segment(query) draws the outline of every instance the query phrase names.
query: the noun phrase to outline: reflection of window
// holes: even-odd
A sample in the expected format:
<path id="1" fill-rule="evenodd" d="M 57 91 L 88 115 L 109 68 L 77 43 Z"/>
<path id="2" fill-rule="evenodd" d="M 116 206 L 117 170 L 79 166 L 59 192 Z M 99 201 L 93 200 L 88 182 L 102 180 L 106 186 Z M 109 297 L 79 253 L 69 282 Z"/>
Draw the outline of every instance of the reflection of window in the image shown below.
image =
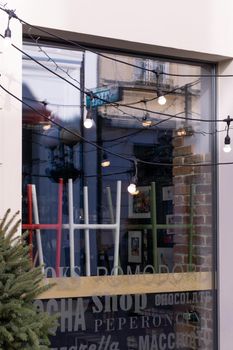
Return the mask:
<path id="1" fill-rule="evenodd" d="M 168 73 L 169 71 L 169 64 L 163 62 L 163 63 L 156 61 L 148 59 L 137 59 L 136 58 L 135 63 L 139 68 L 135 67 L 134 72 L 134 79 L 136 83 L 144 83 L 145 85 L 150 84 L 156 84 L 159 82 L 159 84 L 165 84 L 168 80 L 165 74 L 160 74 L 158 82 L 157 80 L 156 73 L 154 72 L 161 73 Z"/>

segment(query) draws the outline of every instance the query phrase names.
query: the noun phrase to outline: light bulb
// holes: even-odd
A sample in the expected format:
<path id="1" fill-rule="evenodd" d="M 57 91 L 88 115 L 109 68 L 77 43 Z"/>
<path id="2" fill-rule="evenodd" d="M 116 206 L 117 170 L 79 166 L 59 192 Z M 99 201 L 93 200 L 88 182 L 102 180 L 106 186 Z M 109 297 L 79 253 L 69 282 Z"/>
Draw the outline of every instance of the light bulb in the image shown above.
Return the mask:
<path id="1" fill-rule="evenodd" d="M 49 130 L 51 128 L 51 124 L 44 124 L 43 126 L 43 130 Z"/>
<path id="2" fill-rule="evenodd" d="M 84 127 L 88 129 L 92 127 L 93 125 L 93 119 L 89 117 L 86 117 L 85 121 L 84 122 Z"/>
<path id="3" fill-rule="evenodd" d="M 106 154 L 104 154 L 103 157 L 101 164 L 102 167 L 106 167 L 110 166 L 110 160 L 108 159 Z"/>
<path id="4" fill-rule="evenodd" d="M 134 195 L 134 196 L 139 194 L 139 190 L 137 188 L 136 191 L 133 193 L 131 194 Z"/>
<path id="5" fill-rule="evenodd" d="M 161 95 L 163 96 L 159 96 L 158 101 L 159 104 L 161 105 L 165 105 L 166 104 L 166 100 L 165 96 Z"/>
<path id="6" fill-rule="evenodd" d="M 230 146 L 231 141 L 229 136 L 228 133 L 227 134 L 224 141 L 224 149 L 223 147 L 224 152 L 229 153 L 231 150 L 231 144 Z"/>
<path id="7" fill-rule="evenodd" d="M 128 187 L 127 189 L 130 194 L 133 195 L 138 195 L 139 194 L 139 190 L 137 189 L 135 184 L 131 183 Z"/>
<path id="8" fill-rule="evenodd" d="M 177 136 L 185 136 L 186 135 L 186 131 L 185 128 L 181 128 L 177 130 Z"/>
<path id="9" fill-rule="evenodd" d="M 90 129 L 94 124 L 94 122 L 92 118 L 92 114 L 91 109 L 85 109 L 84 114 L 84 122 L 83 124 L 85 128 Z"/>
<path id="10" fill-rule="evenodd" d="M 229 153 L 231 150 L 231 145 L 229 144 L 225 144 L 223 148 L 223 149 L 225 153 Z"/>
<path id="11" fill-rule="evenodd" d="M 134 194 L 136 191 L 136 184 L 132 183 L 131 183 L 128 187 L 127 189 L 130 194 Z"/>
<path id="12" fill-rule="evenodd" d="M 151 126 L 152 122 L 151 119 L 150 121 L 146 115 L 142 118 L 142 126 L 147 127 Z"/>
<path id="13" fill-rule="evenodd" d="M 107 158 L 106 160 L 103 160 L 101 164 L 102 167 L 106 167 L 110 166 L 110 162 Z"/>
<path id="14" fill-rule="evenodd" d="M 9 27 L 9 25 L 5 31 L 4 40 L 4 47 L 7 48 L 11 46 L 11 31 Z"/>

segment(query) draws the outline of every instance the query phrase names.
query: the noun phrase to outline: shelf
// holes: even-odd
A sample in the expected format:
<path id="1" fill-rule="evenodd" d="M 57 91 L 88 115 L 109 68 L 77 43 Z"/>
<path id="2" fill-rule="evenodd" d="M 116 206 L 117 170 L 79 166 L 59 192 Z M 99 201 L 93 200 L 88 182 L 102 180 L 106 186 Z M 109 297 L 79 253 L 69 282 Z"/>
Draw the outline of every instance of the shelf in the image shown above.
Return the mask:
<path id="1" fill-rule="evenodd" d="M 166 293 L 191 291 L 212 290 L 214 286 L 213 282 L 214 280 L 212 272 L 186 272 L 186 273 L 152 274 L 129 275 L 109 276 L 77 277 L 56 278 L 44 279 L 44 285 L 56 283 L 52 288 L 40 295 L 37 299 L 64 298 L 70 298 L 94 296 L 135 294 L 158 293 Z"/>

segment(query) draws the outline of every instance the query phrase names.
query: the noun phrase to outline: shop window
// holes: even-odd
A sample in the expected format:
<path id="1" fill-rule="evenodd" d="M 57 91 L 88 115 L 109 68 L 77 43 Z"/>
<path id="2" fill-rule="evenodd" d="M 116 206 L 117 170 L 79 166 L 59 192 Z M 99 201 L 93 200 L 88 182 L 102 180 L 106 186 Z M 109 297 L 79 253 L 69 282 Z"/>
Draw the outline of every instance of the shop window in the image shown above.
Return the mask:
<path id="1" fill-rule="evenodd" d="M 214 70 L 211 65 L 106 53 L 102 56 L 85 51 L 78 51 L 45 45 L 38 51 L 37 45 L 25 44 L 24 50 L 35 59 L 51 70 L 49 71 L 23 56 L 23 99 L 29 106 L 23 108 L 23 229 L 29 229 L 29 237 L 32 247 L 31 255 L 35 265 L 44 264 L 43 270 L 46 278 L 61 277 L 53 298 L 66 298 L 57 302 L 57 308 L 75 310 L 85 313 L 86 318 L 73 324 L 70 318 L 68 330 L 63 319 L 54 346 L 79 346 L 72 341 L 68 342 L 69 333 L 79 331 L 78 344 L 88 338 L 87 348 L 94 349 L 94 345 L 115 344 L 112 349 L 214 349 L 213 321 L 214 317 L 215 292 L 212 288 L 215 268 L 214 254 L 215 250 L 214 193 L 214 168 L 205 164 L 214 162 L 213 145 L 213 125 L 204 121 L 213 117 L 213 82 L 211 77 L 200 77 Z M 130 194 L 127 189 L 132 179 L 136 182 L 136 193 Z M 87 130 L 83 124 L 87 117 L 93 118 L 93 126 Z M 43 303 L 37 300 L 38 307 L 47 309 L 51 306 L 48 300 Z M 107 166 L 102 166 L 102 160 L 108 160 Z M 74 285 L 78 288 L 74 295 Z"/>

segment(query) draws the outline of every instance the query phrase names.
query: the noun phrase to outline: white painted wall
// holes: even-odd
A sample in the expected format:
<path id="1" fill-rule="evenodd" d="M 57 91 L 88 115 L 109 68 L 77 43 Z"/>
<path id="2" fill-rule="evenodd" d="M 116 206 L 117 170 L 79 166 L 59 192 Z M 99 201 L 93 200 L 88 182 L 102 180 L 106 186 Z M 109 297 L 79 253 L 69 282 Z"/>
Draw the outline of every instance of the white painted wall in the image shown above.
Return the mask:
<path id="1" fill-rule="evenodd" d="M 0 120 L 0 205 L 0 220 L 9 207 L 13 213 L 21 209 L 21 141 L 22 143 L 21 134 L 21 111 L 22 107 L 20 102 L 15 99 L 1 89 L 0 90 Z M 11 47 L 7 48 L 4 47 L 4 41 L 0 36 L 0 51 L 3 51 L 0 55 L 0 84 L 21 99 L 22 82 L 21 77 L 21 54 Z M 14 42 L 21 46 L 22 36 L 21 26 L 18 22 L 14 21 L 11 25 L 12 32 L 14 33 Z M 0 29 L 1 33 L 4 33 L 7 23 L 7 16 L 1 12 L 0 15 Z"/>
<path id="2" fill-rule="evenodd" d="M 202 53 L 209 54 L 209 60 L 216 60 L 216 55 L 224 57 L 233 57 L 233 0 L 198 0 L 194 1 L 180 0 L 148 0 L 142 1 L 134 0 L 111 2 L 107 0 L 92 1 L 82 0 L 47 0 L 35 1 L 13 0 L 8 2 L 8 7 L 15 9 L 17 14 L 23 19 L 35 25 L 86 34 L 128 41 L 130 42 L 178 50 L 182 56 L 202 58 Z M 232 326 L 233 322 L 233 311 L 232 298 L 233 290 L 232 261 L 233 234 L 231 229 L 232 225 L 233 166 L 221 166 L 219 170 L 219 223 L 220 231 L 219 246 L 220 268 L 220 350 L 228 350 L 232 348 L 233 340 Z M 4 107 L 0 114 L 0 160 L 3 164 L 0 167 L 0 217 L 5 209 L 10 207 L 14 210 L 21 208 L 21 104 L 5 94 L 0 89 L 0 107 Z M 21 98 L 21 56 L 14 50 L 3 59 L 0 54 L 1 83 Z M 219 80 L 218 91 L 218 118 L 224 118 L 229 114 L 233 117 L 233 101 L 232 97 L 233 85 L 233 78 L 223 78 Z M 14 42 L 21 47 L 21 25 L 12 19 L 12 30 Z M 233 154 L 223 154 L 221 150 L 224 134 L 219 136 L 219 161 L 233 161 Z M 219 72 L 233 74 L 233 62 L 222 62 L 219 68 Z M 0 28 L 2 34 L 6 24 L 6 17 L 4 13 L 0 13 Z M 2 42 L 0 37 L 0 51 Z"/>
<path id="3" fill-rule="evenodd" d="M 232 41 L 233 33 L 232 15 L 233 9 L 233 2 L 230 0 L 199 0 L 192 1 L 182 0 L 148 0 L 144 1 L 136 0 L 119 0 L 115 2 L 107 0 L 90 1 L 82 0 L 44 0 L 36 1 L 14 0 L 18 15 L 30 23 L 42 26 L 49 28 L 53 28 L 94 35 L 147 44 L 187 50 L 198 52 L 204 52 L 226 56 L 233 56 L 233 45 L 227 44 Z"/>
<path id="4" fill-rule="evenodd" d="M 220 334 L 221 350 L 227 350 L 232 348 L 233 338 L 232 330 L 233 318 L 233 304 L 232 299 L 233 287 L 232 268 L 232 249 L 233 243 L 232 220 L 233 196 L 233 165 L 226 165 L 219 167 L 219 196 L 218 200 L 219 212 L 219 264 L 220 268 L 219 279 L 219 297 L 220 319 Z M 223 78 L 219 80 L 218 90 L 219 100 L 218 112 L 219 118 L 225 118 L 228 114 L 233 118 L 233 100 L 232 98 L 233 78 Z M 219 162 L 233 162 L 233 153 L 224 153 L 222 149 L 224 143 L 225 133 L 222 133 L 219 137 Z M 224 74 L 233 74 L 233 61 L 227 61 L 219 65 L 219 73 Z M 231 143 L 233 139 L 233 130 L 230 130 Z"/>

